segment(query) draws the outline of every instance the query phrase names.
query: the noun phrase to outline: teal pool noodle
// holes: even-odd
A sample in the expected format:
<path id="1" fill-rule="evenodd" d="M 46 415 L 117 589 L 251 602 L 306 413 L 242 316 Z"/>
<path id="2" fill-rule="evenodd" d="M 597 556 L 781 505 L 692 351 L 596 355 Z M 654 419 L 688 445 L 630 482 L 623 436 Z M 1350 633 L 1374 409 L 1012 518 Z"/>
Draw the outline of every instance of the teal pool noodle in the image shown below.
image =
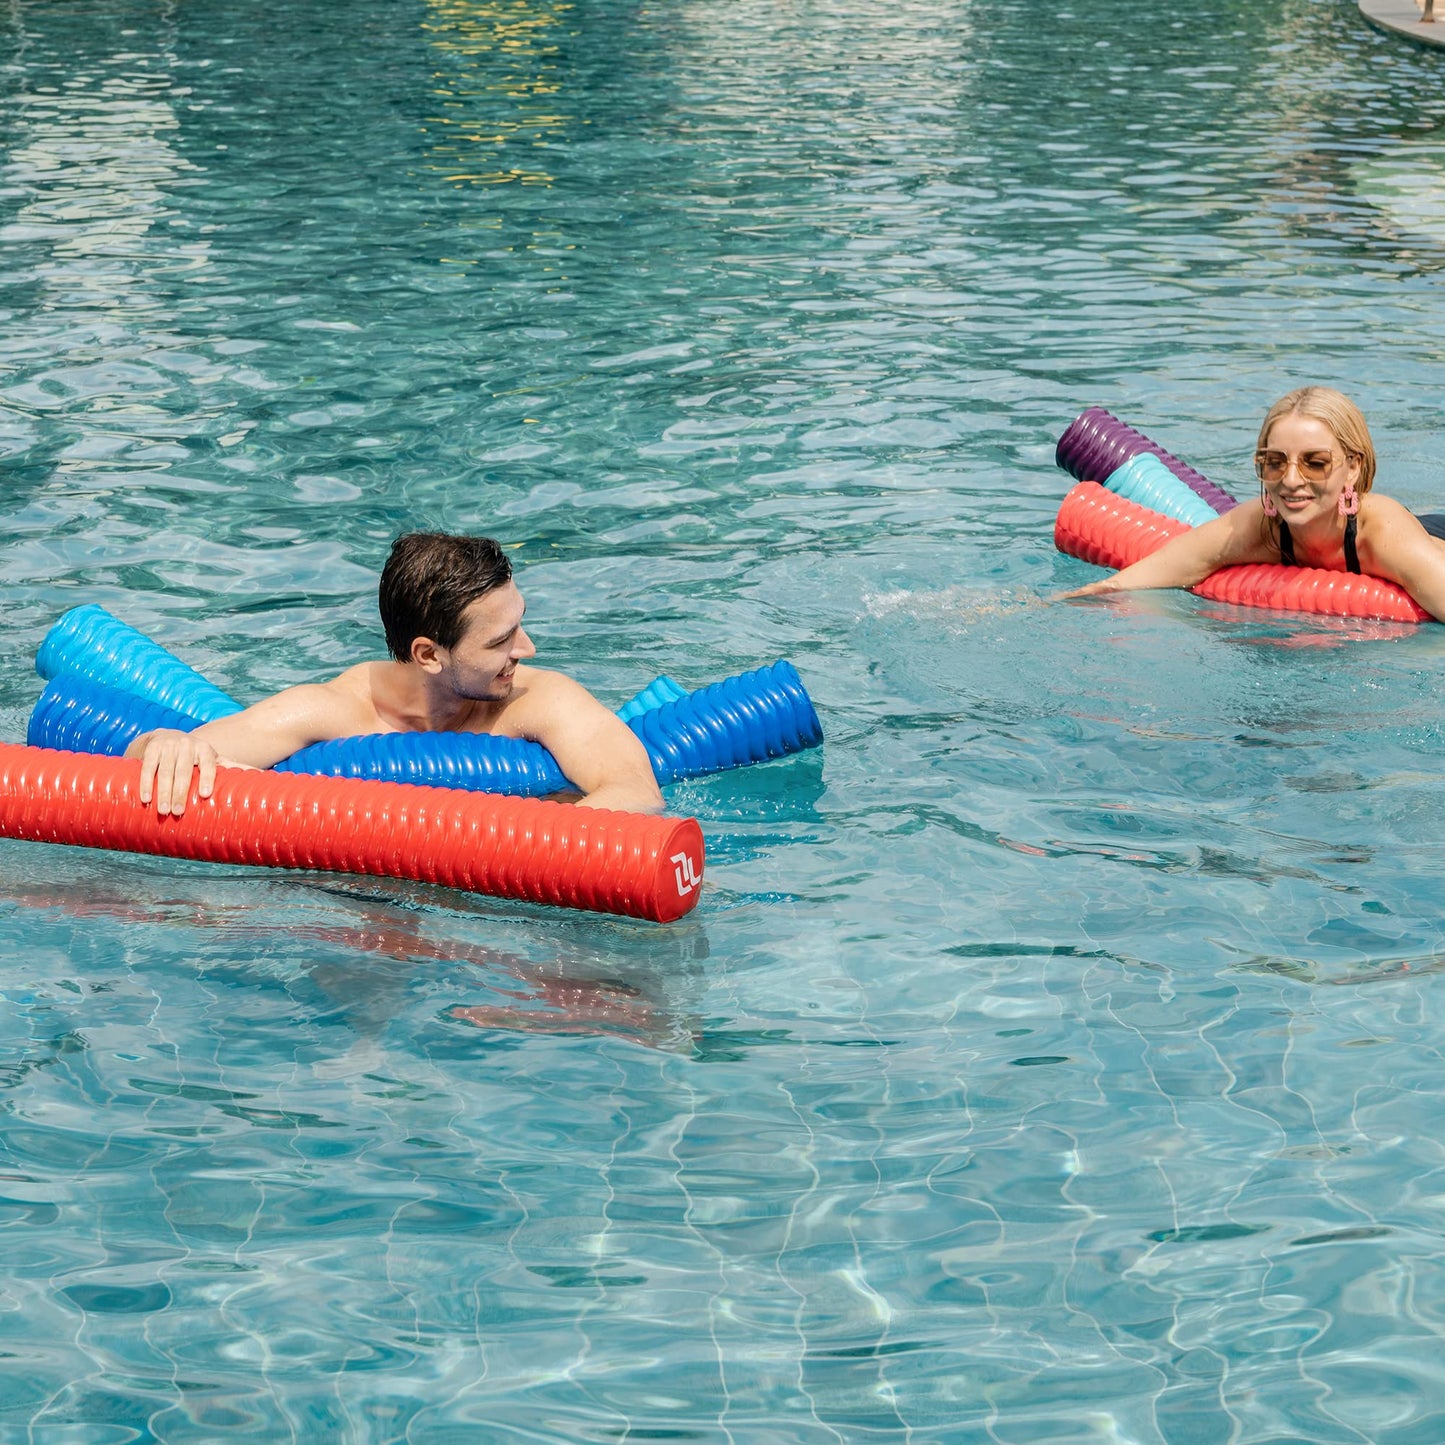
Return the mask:
<path id="1" fill-rule="evenodd" d="M 688 691 L 668 675 L 661 675 L 617 711 L 617 715 L 621 720 L 630 724 L 635 718 L 645 712 L 678 700 L 688 695 Z"/>
<path id="2" fill-rule="evenodd" d="M 1216 519 L 1219 514 L 1191 488 L 1171 472 L 1159 458 L 1149 453 L 1141 453 L 1119 466 L 1104 479 L 1103 486 L 1120 497 L 1192 526 L 1197 526 Z"/>

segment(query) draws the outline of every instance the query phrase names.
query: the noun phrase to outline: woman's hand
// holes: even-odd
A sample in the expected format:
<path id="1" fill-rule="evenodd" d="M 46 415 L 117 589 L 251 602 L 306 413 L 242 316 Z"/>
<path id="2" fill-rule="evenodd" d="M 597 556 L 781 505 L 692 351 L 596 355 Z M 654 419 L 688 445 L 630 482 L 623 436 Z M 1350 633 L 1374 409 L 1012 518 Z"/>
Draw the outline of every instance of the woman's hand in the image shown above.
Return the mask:
<path id="1" fill-rule="evenodd" d="M 1052 602 L 1075 599 L 1088 596 L 1109 594 L 1120 590 L 1111 576 L 1083 587 L 1052 596 L 1048 600 Z"/>

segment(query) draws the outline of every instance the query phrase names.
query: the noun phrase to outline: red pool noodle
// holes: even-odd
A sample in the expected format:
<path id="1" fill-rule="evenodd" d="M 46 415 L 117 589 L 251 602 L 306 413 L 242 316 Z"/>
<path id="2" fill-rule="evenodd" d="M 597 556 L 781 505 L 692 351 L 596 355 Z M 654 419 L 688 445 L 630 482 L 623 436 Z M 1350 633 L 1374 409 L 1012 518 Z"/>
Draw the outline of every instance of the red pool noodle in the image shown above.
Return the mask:
<path id="1" fill-rule="evenodd" d="M 1071 488 L 1061 503 L 1055 525 L 1055 543 L 1059 551 L 1094 564 L 1119 570 L 1151 554 L 1171 538 L 1190 529 L 1188 525 L 1124 499 L 1092 481 L 1082 481 Z"/>
<path id="2" fill-rule="evenodd" d="M 704 863 L 703 835 L 696 820 L 582 808 L 567 804 L 405 784 L 232 769 L 219 770 L 211 799 L 199 800 L 194 784 L 183 816 L 163 818 L 138 802 L 139 762 L 0 743 L 0 836 L 219 862 L 346 872 L 403 878 L 527 901 L 673 922 L 697 903 Z"/>
<path id="3" fill-rule="evenodd" d="M 1327 570 L 1262 563 L 1221 568 L 1189 590 L 1203 598 L 1232 604 L 1347 617 L 1414 623 L 1433 620 L 1401 587 L 1384 579 Z M 1062 502 L 1055 526 L 1056 547 L 1070 556 L 1118 570 L 1148 555 L 1189 527 L 1117 496 L 1095 482 L 1084 481 L 1072 488 Z"/>

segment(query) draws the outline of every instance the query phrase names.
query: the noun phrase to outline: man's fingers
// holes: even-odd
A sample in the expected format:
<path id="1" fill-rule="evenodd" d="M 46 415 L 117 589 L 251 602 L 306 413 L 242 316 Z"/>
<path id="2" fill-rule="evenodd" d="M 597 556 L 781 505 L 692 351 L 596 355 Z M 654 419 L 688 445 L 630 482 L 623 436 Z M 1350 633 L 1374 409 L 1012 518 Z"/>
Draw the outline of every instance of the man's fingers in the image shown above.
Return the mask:
<path id="1" fill-rule="evenodd" d="M 154 783 L 156 772 L 156 759 L 148 752 L 142 756 L 139 786 L 139 797 L 142 804 L 150 804 L 154 791 Z"/>
<path id="2" fill-rule="evenodd" d="M 175 758 L 171 775 L 171 787 L 170 810 L 173 816 L 181 816 L 185 810 L 195 768 L 195 762 L 189 749 Z"/>
<path id="3" fill-rule="evenodd" d="M 157 813 L 162 816 L 167 816 L 173 813 L 178 814 L 183 811 L 183 798 L 177 801 L 175 786 L 177 771 L 177 764 L 173 754 L 167 754 L 157 771 Z"/>
<path id="4" fill-rule="evenodd" d="M 141 772 L 138 791 L 141 804 L 148 805 L 153 799 L 159 816 L 182 816 L 185 810 L 193 778 L 198 774 L 198 798 L 208 798 L 212 795 L 220 760 L 213 746 L 184 733 L 157 731 L 146 745 L 141 756 Z"/>
<path id="5" fill-rule="evenodd" d="M 173 735 L 168 737 L 158 737 L 147 749 L 142 762 L 142 780 L 140 794 L 142 804 L 148 801 L 147 793 L 153 791 L 157 812 L 161 816 L 183 814 L 194 764 L 192 756 L 193 746 L 186 738 Z M 146 776 L 148 771 L 154 775 L 153 789 L 146 788 Z"/>

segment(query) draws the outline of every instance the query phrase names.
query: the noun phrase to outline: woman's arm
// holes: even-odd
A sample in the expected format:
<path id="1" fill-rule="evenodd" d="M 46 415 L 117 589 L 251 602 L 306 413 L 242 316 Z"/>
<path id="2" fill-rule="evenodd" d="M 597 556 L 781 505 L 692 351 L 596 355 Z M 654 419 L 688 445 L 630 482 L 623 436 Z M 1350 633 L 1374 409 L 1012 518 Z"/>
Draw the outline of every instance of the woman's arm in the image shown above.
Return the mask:
<path id="1" fill-rule="evenodd" d="M 1132 590 L 1191 587 L 1221 567 L 1245 563 L 1280 560 L 1265 538 L 1262 508 L 1257 500 L 1243 503 L 1215 519 L 1177 535 L 1148 556 L 1102 580 L 1061 595 L 1058 600 Z"/>

